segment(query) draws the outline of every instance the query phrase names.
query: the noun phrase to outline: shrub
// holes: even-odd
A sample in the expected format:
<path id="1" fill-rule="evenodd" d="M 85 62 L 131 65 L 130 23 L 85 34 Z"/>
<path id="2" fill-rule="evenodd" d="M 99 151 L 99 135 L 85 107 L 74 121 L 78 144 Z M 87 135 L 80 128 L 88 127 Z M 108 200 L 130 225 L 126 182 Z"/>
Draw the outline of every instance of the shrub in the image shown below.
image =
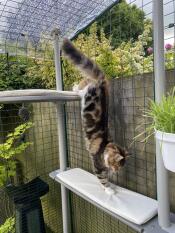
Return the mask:
<path id="1" fill-rule="evenodd" d="M 137 135 L 134 139 L 144 136 L 142 142 L 147 142 L 148 139 L 154 134 L 155 130 L 158 130 L 167 133 L 175 133 L 175 86 L 173 90 L 173 91 L 166 96 L 163 97 L 160 103 L 158 103 L 152 100 L 150 100 L 149 107 L 147 110 L 144 110 L 143 115 L 144 119 L 144 123 L 140 124 L 139 128 L 143 129 L 142 128 L 146 123 L 146 127 L 144 131 Z"/>
<path id="2" fill-rule="evenodd" d="M 40 76 L 35 76 L 31 75 L 28 71 L 29 67 L 33 67 L 35 66 L 35 62 L 32 58 L 26 59 L 25 57 L 21 57 L 21 56 L 17 58 L 12 56 L 7 56 L 3 54 L 4 55 L 0 55 L 0 91 L 6 90 L 36 88 L 43 88 L 44 86 L 41 81 L 41 80 Z"/>
<path id="3" fill-rule="evenodd" d="M 25 132 L 30 128 L 31 128 L 33 124 L 30 122 L 23 124 L 15 128 L 14 132 L 8 134 L 5 143 L 1 144 L 0 145 L 0 187 L 4 185 L 10 180 L 7 179 L 10 179 L 16 175 L 16 165 L 17 161 L 16 159 L 16 155 L 20 154 L 25 151 L 26 148 L 30 145 L 31 145 L 31 142 L 26 142 L 20 141 L 20 139 Z"/>
<path id="4" fill-rule="evenodd" d="M 15 233 L 15 218 L 13 217 L 11 217 L 7 219 L 4 224 L 0 226 L 0 233 Z"/>

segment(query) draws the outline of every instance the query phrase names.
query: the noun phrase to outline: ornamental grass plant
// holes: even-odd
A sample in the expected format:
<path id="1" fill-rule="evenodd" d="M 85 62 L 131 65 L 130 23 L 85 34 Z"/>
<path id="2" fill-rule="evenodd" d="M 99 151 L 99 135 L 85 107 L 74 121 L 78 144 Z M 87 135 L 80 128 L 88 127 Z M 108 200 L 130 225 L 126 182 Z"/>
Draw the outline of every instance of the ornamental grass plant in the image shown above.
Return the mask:
<path id="1" fill-rule="evenodd" d="M 156 130 L 166 133 L 170 133 L 175 134 L 175 87 L 174 87 L 171 92 L 166 95 L 168 96 L 163 96 L 163 97 L 160 103 L 153 101 L 155 100 L 150 100 L 148 109 L 144 110 L 143 115 L 144 119 L 144 123 L 140 124 L 138 128 L 136 129 L 142 128 L 143 130 L 143 125 L 145 129 L 134 138 L 134 141 L 142 136 L 143 138 L 141 142 L 145 142 L 146 143 L 150 137 L 154 134 Z"/>

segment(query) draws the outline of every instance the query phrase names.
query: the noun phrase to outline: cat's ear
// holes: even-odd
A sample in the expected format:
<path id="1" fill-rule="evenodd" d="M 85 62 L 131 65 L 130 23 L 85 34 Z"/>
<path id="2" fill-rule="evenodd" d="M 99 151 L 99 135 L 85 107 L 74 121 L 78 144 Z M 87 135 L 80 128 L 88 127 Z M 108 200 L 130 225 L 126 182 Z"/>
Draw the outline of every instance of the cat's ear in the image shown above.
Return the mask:
<path id="1" fill-rule="evenodd" d="M 123 159 L 125 158 L 119 154 L 116 154 L 115 158 L 116 162 L 119 162 Z"/>
<path id="2" fill-rule="evenodd" d="M 132 154 L 127 151 L 129 150 L 124 149 L 124 156 L 126 160 L 129 159 L 129 158 Z"/>

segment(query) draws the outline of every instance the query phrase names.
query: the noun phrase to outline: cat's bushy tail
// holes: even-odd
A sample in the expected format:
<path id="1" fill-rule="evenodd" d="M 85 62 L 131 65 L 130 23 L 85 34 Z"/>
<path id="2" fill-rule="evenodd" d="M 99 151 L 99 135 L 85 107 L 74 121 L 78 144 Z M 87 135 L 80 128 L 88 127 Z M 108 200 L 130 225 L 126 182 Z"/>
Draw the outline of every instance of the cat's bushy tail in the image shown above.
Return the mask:
<path id="1" fill-rule="evenodd" d="M 74 46 L 70 40 L 66 39 L 64 39 L 62 46 L 62 50 L 64 55 L 76 65 L 82 74 L 86 78 L 102 80 L 105 79 L 105 75 L 104 74 L 100 69 L 97 64 L 93 62 L 93 61 L 83 54 Z"/>

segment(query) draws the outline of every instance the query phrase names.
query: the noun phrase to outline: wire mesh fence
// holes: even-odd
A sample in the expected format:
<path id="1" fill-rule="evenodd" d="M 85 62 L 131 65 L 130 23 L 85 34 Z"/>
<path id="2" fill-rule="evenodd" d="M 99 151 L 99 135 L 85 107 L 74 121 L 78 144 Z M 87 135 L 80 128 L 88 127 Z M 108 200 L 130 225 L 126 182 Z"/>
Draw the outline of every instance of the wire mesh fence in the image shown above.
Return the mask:
<path id="1" fill-rule="evenodd" d="M 110 110 L 110 118 L 109 123 L 112 137 L 118 144 L 129 147 L 132 140 L 136 133 L 136 127 L 141 124 L 141 109 L 145 107 L 144 98 L 147 97 L 152 98 L 153 94 L 152 75 L 148 75 L 145 77 L 136 77 L 128 78 L 126 82 L 121 79 L 111 81 Z M 143 194 L 156 199 L 156 188 L 155 165 L 155 153 L 154 144 L 151 140 L 144 148 L 144 143 L 141 143 L 138 139 L 130 149 L 133 155 L 128 159 L 127 164 L 118 174 L 109 173 L 109 177 L 112 182 L 118 185 Z M 80 106 L 74 103 L 69 103 L 66 109 L 67 117 L 68 146 L 69 152 L 69 165 L 71 168 L 78 167 L 82 168 L 88 171 L 92 172 L 92 167 L 90 158 L 85 148 L 83 134 L 80 122 Z M 104 217 L 100 219 L 96 216 L 96 212 L 102 213 L 94 207 L 91 207 L 89 213 L 87 210 L 89 204 L 74 195 L 73 194 L 72 203 L 73 211 L 83 210 L 79 214 L 78 221 L 79 225 L 76 224 L 77 218 L 77 214 L 71 214 L 75 217 L 73 222 L 75 222 L 74 228 L 74 232 L 107 232 L 113 227 L 117 229 L 118 223 L 112 218 L 103 213 Z M 130 232 L 129 228 L 125 227 L 120 231 L 123 232 Z M 111 223 L 106 225 L 105 221 L 106 217 L 110 219 Z M 148 88 L 150 86 L 149 92 L 145 93 L 144 89 Z M 89 219 L 95 219 L 94 222 Z M 117 230 L 113 232 L 119 232 Z M 102 225 L 102 227 L 98 226 Z"/>
<path id="2" fill-rule="evenodd" d="M 153 137 L 145 144 L 139 139 L 132 143 L 135 136 L 144 131 L 147 123 L 142 115 L 149 103 L 149 99 L 154 99 L 153 50 L 152 27 L 152 0 L 127 0 L 128 5 L 122 1 L 101 16 L 91 28 L 86 28 L 79 37 L 75 37 L 76 44 L 81 50 L 94 59 L 101 65 L 110 81 L 109 126 L 111 135 L 115 142 L 127 148 L 132 154 L 128 160 L 126 166 L 117 174 L 109 173 L 110 181 L 121 186 L 156 199 L 155 146 Z M 51 25 L 57 26 L 62 18 L 61 28 L 63 36 L 66 30 L 68 35 L 73 35 L 72 33 L 83 27 L 85 23 L 76 23 L 86 16 L 90 19 L 96 15 L 92 9 L 97 9 L 100 3 L 91 0 L 86 7 L 84 2 L 78 5 L 78 1 L 69 3 L 56 1 L 32 1 L 25 2 L 7 0 L 0 4 L 1 22 L 0 26 L 2 35 L 0 62 L 6 65 L 0 67 L 1 71 L 7 70 L 4 77 L 6 82 L 12 79 L 12 73 L 17 70 L 16 77 L 22 77 L 19 82 L 10 81 L 10 89 L 39 88 L 55 88 L 55 77 L 53 57 L 53 50 L 50 37 Z M 60 186 L 49 178 L 49 173 L 59 168 L 59 150 L 57 136 L 57 118 L 55 105 L 51 103 L 32 103 L 24 106 L 30 111 L 30 121 L 35 124 L 25 134 L 24 141 L 32 142 L 25 152 L 17 156 L 21 168 L 9 182 L 13 184 L 26 183 L 39 176 L 49 185 L 49 192 L 41 198 L 46 232 L 62 233 L 62 222 Z M 102 232 L 131 233 L 135 232 L 129 227 L 105 213 L 71 192 L 70 196 L 71 204 L 72 232 L 79 233 L 97 233 Z M 80 113 L 80 101 L 65 103 L 66 115 L 68 166 L 72 168 L 79 167 L 92 173 L 91 161 L 85 146 Z M 164 0 L 165 38 L 166 84 L 169 91 L 175 83 L 174 62 L 174 44 L 175 32 L 173 27 L 175 11 L 175 0 Z M 16 105 L 4 105 L 0 110 L 0 144 L 5 142 L 7 134 L 11 132 L 18 126 L 24 123 L 18 115 L 19 110 L 23 104 Z M 11 217 L 15 217 L 14 205 L 4 190 L 5 184 L 0 190 L 0 228 Z M 81 77 L 63 60 L 63 71 L 65 88 L 70 89 L 74 81 L 78 81 Z M 171 210 L 175 211 L 174 200 L 174 174 L 170 173 L 170 182 Z M 5 28 L 5 17 L 10 14 L 13 20 L 16 16 L 16 21 L 12 22 L 13 27 Z M 10 220 L 7 225 L 8 229 L 1 232 L 13 232 L 10 227 L 14 222 Z M 136 25 L 136 20 L 133 19 L 133 10 L 140 21 L 140 25 Z M 101 8 L 108 6 L 109 1 L 103 1 Z M 71 10 L 66 12 L 66 16 L 64 19 L 64 12 L 68 5 Z M 32 83 L 26 83 L 32 75 Z M 41 24 L 43 36 L 39 33 Z M 25 19 L 26 9 L 30 9 Z M 33 26 L 29 29 L 30 20 Z M 123 14 L 127 11 L 128 16 Z M 7 172 L 6 178 L 10 177 Z M 138 9 L 134 11 L 136 5 Z M 3 91 L 4 87 L 0 86 Z M 145 124 L 138 128 L 143 123 Z"/>
<path id="3" fill-rule="evenodd" d="M 37 103 L 33 104 L 27 104 L 25 107 L 30 111 L 30 122 L 34 123 L 31 129 L 19 138 L 23 140 L 31 142 L 31 145 L 22 153 L 15 156 L 21 168 L 17 170 L 15 176 L 8 175 L 8 168 L 6 167 L 7 174 L 6 175 L 5 185 L 16 185 L 21 188 L 24 183 L 26 184 L 39 176 L 44 182 L 49 185 L 49 192 L 41 198 L 46 230 L 46 232 L 62 232 L 62 221 L 60 197 L 60 186 L 49 178 L 48 174 L 59 167 L 58 147 L 56 113 L 55 105 L 47 103 Z M 1 119 L 2 123 L 1 128 L 1 143 L 5 141 L 6 135 L 10 132 L 12 132 L 15 127 L 21 125 L 22 122 L 18 115 L 18 112 L 21 107 L 21 104 L 17 105 L 4 105 L 1 111 Z M 1 187 L 1 210 L 1 224 L 10 217 L 15 217 L 14 204 L 12 200 L 8 197 L 5 187 Z M 32 185 L 29 185 L 28 192 L 36 192 Z M 28 200 L 30 206 L 33 202 L 33 197 L 29 195 Z M 24 216 L 21 220 L 21 224 L 26 220 Z M 22 201 L 24 200 L 24 189 L 21 194 L 23 194 Z M 22 228 L 24 233 L 29 231 Z M 5 231 L 3 232 L 12 232 L 10 229 Z"/>

